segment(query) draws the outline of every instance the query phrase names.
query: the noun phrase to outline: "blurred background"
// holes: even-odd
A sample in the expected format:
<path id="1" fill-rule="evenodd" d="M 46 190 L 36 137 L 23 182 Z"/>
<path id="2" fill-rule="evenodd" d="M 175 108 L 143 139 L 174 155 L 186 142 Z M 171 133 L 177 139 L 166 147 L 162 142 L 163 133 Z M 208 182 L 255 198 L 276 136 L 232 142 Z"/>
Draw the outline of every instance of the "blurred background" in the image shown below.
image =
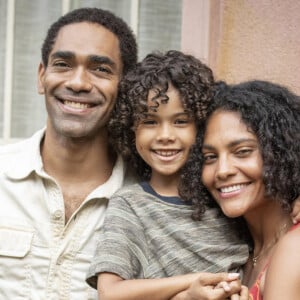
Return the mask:
<path id="1" fill-rule="evenodd" d="M 286 86 L 300 95 L 300 1 L 295 0 L 142 0 L 0 0 L 0 144 L 28 137 L 45 125 L 46 115 L 43 96 L 37 95 L 37 70 L 40 59 L 40 49 L 48 27 L 60 16 L 73 9 L 86 6 L 107 9 L 124 19 L 131 27 L 136 35 L 139 47 L 139 60 L 152 50 L 162 50 L 177 49 L 194 55 L 209 65 L 213 70 L 217 79 L 233 83 L 255 78 L 269 80 Z"/>

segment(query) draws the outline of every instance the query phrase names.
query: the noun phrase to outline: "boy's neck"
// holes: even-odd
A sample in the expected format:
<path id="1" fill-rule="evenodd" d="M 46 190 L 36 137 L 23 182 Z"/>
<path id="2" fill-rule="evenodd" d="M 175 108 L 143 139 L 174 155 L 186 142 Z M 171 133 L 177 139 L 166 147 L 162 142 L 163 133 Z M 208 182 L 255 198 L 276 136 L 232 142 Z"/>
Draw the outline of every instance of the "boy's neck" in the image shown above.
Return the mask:
<path id="1" fill-rule="evenodd" d="M 151 177 L 149 183 L 155 192 L 160 195 L 165 196 L 175 196 L 179 197 L 178 188 L 178 184 L 179 180 L 178 176 L 173 177 L 171 176 L 169 177 L 161 177 L 159 178 L 155 177 Z"/>

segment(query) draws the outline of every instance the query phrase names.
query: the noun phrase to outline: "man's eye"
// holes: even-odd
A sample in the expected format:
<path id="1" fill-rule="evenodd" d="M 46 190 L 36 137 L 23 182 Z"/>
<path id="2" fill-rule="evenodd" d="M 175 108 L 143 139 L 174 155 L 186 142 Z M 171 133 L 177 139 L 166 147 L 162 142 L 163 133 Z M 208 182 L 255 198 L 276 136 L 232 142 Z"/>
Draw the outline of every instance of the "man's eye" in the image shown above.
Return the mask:
<path id="1" fill-rule="evenodd" d="M 55 67 L 62 68 L 66 68 L 70 66 L 65 62 L 63 61 L 56 61 L 58 62 L 54 62 L 53 65 Z"/>
<path id="2" fill-rule="evenodd" d="M 106 67 L 102 66 L 99 66 L 95 68 L 95 71 L 103 73 L 111 74 L 112 73 L 110 69 Z"/>

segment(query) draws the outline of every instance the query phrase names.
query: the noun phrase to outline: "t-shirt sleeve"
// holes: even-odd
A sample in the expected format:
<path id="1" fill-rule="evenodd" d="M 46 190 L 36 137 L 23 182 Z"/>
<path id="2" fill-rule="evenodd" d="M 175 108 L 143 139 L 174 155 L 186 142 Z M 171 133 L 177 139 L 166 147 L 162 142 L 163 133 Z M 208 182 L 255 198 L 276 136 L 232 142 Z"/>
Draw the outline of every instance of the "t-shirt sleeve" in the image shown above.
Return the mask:
<path id="1" fill-rule="evenodd" d="M 116 195 L 109 200 L 109 204 L 107 209 L 102 232 L 98 241 L 94 258 L 90 267 L 87 279 L 88 284 L 95 288 L 97 287 L 97 277 L 98 273 L 105 272 L 114 273 L 125 279 L 140 278 L 143 271 L 141 266 L 145 265 L 147 248 L 142 225 L 133 208 L 127 200 L 123 197 Z"/>

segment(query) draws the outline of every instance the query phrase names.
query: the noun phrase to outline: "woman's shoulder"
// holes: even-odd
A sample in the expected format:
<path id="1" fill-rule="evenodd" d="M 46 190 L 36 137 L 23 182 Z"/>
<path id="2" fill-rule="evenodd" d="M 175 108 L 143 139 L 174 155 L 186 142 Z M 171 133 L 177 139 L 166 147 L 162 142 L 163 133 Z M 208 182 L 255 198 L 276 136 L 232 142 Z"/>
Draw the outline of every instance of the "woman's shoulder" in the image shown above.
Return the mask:
<path id="1" fill-rule="evenodd" d="M 300 294 L 300 225 L 291 228 L 279 241 L 273 254 L 267 271 L 265 284 L 264 297 L 269 296 L 265 299 L 298 299 L 293 296 Z"/>

